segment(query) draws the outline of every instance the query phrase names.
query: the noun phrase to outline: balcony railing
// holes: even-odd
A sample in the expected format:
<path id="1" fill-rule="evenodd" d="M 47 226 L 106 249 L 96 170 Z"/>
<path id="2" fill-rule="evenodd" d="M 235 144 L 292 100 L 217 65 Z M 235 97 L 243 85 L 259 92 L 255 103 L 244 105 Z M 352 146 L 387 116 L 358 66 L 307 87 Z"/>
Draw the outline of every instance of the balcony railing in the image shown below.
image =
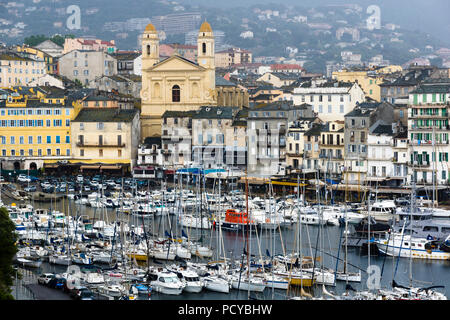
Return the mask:
<path id="1" fill-rule="evenodd" d="M 104 142 L 102 143 L 91 143 L 81 142 L 77 142 L 76 145 L 77 147 L 90 148 L 90 147 L 97 148 L 107 148 L 111 147 L 118 148 L 124 148 L 126 144 L 125 143 L 117 144 L 119 143 L 108 144 Z"/>
<path id="2" fill-rule="evenodd" d="M 408 166 L 421 167 L 429 167 L 430 165 L 431 164 L 427 161 L 412 161 L 414 162 L 408 161 Z"/>
<path id="3" fill-rule="evenodd" d="M 412 140 L 410 143 L 410 144 L 415 146 L 426 145 L 431 146 L 433 142 L 430 140 Z M 449 143 L 449 141 L 435 141 L 435 145 L 448 145 Z"/>

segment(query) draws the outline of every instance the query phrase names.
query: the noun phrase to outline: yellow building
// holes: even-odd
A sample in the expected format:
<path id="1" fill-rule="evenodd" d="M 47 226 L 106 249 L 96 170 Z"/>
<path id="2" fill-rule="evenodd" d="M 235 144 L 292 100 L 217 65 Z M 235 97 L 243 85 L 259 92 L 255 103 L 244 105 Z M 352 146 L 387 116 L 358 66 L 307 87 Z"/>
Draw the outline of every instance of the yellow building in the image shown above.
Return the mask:
<path id="1" fill-rule="evenodd" d="M 7 99 L 0 103 L 0 128 L 1 160 L 2 168 L 8 170 L 33 170 L 41 168 L 50 163 L 66 162 L 71 156 L 71 121 L 76 115 L 80 108 L 78 104 L 69 100 L 65 95 L 49 94 L 38 88 L 28 88 L 16 87 L 9 90 L 10 94 Z"/>
<path id="2" fill-rule="evenodd" d="M 140 132 L 139 110 L 135 109 L 105 108 L 83 108 L 72 122 L 72 137 L 71 141 L 72 147 L 72 157 L 69 162 L 73 165 L 78 166 L 81 171 L 88 169 L 92 169 L 97 171 L 112 170 L 125 172 L 130 170 L 136 163 Z"/>
<path id="3" fill-rule="evenodd" d="M 21 46 L 17 45 L 15 50 L 25 56 L 34 60 L 44 61 L 46 68 L 46 73 L 51 74 L 56 74 L 58 71 L 58 67 L 57 61 L 55 58 L 48 54 L 36 48 L 30 47 L 25 45 Z"/>
<path id="4" fill-rule="evenodd" d="M 402 67 L 400 66 L 393 65 L 375 69 L 355 70 L 350 70 L 346 69 L 332 73 L 332 78 L 344 82 L 350 82 L 352 83 L 357 82 L 363 90 L 366 96 L 379 102 L 381 101 L 381 89 L 380 84 L 382 84 L 384 80 L 384 75 L 392 73 L 402 71 Z"/>
<path id="5" fill-rule="evenodd" d="M 141 98 L 142 102 L 141 117 L 141 139 L 151 136 L 160 136 L 162 114 L 166 111 L 185 111 L 194 110 L 205 105 L 213 106 L 217 105 L 217 96 L 215 80 L 214 36 L 210 25 L 205 21 L 199 29 L 197 61 L 190 61 L 176 54 L 160 62 L 159 49 L 159 41 L 158 34 L 154 26 L 150 23 L 146 28 L 142 37 L 142 83 Z"/>

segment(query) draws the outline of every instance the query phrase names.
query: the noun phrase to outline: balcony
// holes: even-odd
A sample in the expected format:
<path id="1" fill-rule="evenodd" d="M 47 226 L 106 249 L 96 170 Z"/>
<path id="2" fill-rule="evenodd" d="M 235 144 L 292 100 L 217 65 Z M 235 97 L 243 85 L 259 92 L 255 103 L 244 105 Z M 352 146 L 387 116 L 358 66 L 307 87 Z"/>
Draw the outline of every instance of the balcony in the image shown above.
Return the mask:
<path id="1" fill-rule="evenodd" d="M 426 118 L 424 119 L 439 118 L 448 119 L 449 115 L 448 113 L 443 113 L 445 114 L 439 113 L 428 114 L 412 113 L 408 113 L 408 118 Z"/>
<path id="2" fill-rule="evenodd" d="M 411 142 L 410 140 L 410 145 L 417 146 L 432 146 L 432 143 L 434 143 L 430 140 L 412 140 Z M 449 145 L 449 141 L 435 141 L 435 145 L 438 146 L 442 146 Z"/>
<path id="3" fill-rule="evenodd" d="M 416 161 L 410 162 L 412 161 L 409 161 L 407 162 L 408 166 L 412 166 L 420 168 L 425 168 L 430 166 L 430 163 L 427 161 Z"/>
<path id="4" fill-rule="evenodd" d="M 88 148 L 123 148 L 127 145 L 125 143 L 117 144 L 118 143 L 109 144 L 104 142 L 102 143 L 91 143 L 81 142 L 77 142 L 76 145 L 77 147 Z"/>

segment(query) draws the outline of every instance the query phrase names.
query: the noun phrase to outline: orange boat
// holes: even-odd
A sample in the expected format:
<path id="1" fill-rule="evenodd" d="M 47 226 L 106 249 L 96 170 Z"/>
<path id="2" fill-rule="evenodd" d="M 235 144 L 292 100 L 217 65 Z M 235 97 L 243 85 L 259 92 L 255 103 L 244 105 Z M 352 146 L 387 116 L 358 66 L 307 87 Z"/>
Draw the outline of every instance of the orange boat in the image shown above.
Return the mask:
<path id="1" fill-rule="evenodd" d="M 237 210 L 233 209 L 227 209 L 225 217 L 225 221 L 221 221 L 221 226 L 223 229 L 232 230 L 240 230 L 245 229 L 251 226 L 251 230 L 256 230 L 256 223 L 252 220 L 248 218 L 248 213 L 246 212 L 238 212 Z"/>

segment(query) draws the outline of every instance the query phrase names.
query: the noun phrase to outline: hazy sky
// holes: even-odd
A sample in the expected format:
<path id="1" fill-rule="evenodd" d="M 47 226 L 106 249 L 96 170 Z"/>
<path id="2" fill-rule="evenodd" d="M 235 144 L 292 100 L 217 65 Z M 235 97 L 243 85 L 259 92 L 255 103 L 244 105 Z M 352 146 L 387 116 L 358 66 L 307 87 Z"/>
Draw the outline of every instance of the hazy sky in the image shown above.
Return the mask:
<path id="1" fill-rule="evenodd" d="M 361 5 L 365 9 L 371 5 L 376 5 L 380 6 L 382 23 L 394 23 L 411 30 L 417 30 L 429 33 L 440 38 L 445 42 L 450 43 L 450 0 L 281 0 L 228 0 L 224 1 L 210 0 L 180 0 L 180 3 L 193 4 L 199 4 L 211 7 L 223 7 L 248 6 L 260 4 L 280 3 L 286 5 L 294 5 L 310 7 L 315 6 L 355 3 Z"/>

